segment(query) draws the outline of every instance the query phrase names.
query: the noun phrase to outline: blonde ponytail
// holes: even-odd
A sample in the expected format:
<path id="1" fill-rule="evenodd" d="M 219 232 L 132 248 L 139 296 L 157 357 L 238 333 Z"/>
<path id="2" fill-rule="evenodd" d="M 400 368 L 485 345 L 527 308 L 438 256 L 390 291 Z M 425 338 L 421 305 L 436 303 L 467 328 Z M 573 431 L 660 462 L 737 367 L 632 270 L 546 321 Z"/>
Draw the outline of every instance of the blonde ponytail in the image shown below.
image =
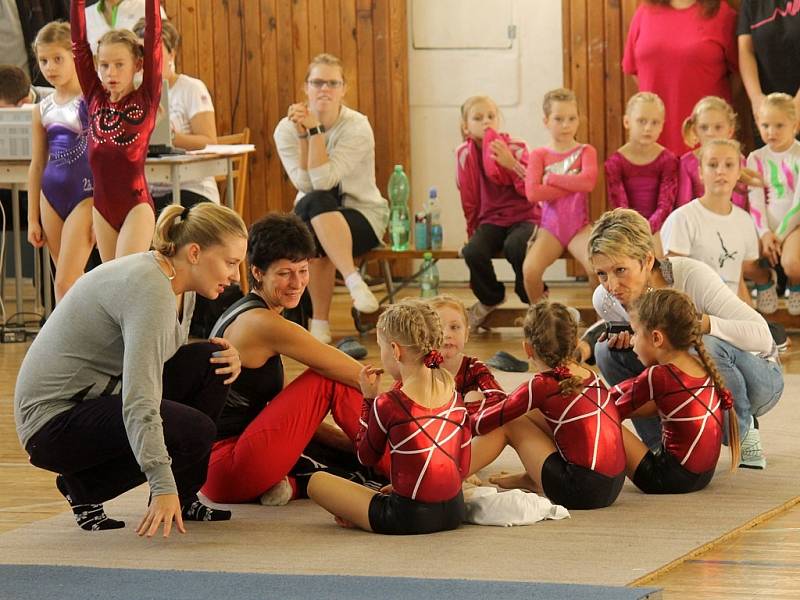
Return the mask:
<path id="1" fill-rule="evenodd" d="M 173 257 L 180 248 L 189 243 L 196 243 L 202 248 L 225 243 L 226 238 L 247 238 L 247 230 L 240 216 L 231 209 L 209 202 L 204 202 L 187 209 L 175 204 L 165 207 L 161 213 L 156 224 L 153 241 L 153 248 L 164 256 Z"/>

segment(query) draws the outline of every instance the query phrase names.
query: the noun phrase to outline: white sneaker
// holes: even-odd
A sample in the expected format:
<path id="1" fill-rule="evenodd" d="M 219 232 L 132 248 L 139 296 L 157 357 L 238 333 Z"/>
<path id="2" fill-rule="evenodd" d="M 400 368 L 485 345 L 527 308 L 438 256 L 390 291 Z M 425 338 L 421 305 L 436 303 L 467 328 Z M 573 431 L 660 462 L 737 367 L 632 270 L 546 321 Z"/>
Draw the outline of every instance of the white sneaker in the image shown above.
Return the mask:
<path id="1" fill-rule="evenodd" d="M 800 315 L 800 291 L 796 291 L 790 290 L 788 295 L 787 302 L 787 310 L 789 314 L 795 316 Z"/>
<path id="2" fill-rule="evenodd" d="M 770 287 L 763 289 L 756 288 L 756 309 L 763 314 L 772 314 L 778 310 L 778 300 L 776 280 L 776 275 L 774 271 L 772 273 L 772 281 Z"/>
<path id="3" fill-rule="evenodd" d="M 478 301 L 469 307 L 467 311 L 469 329 L 471 333 L 477 333 L 480 328 L 486 319 L 499 305 L 495 306 L 488 306 Z"/>
<path id="4" fill-rule="evenodd" d="M 324 325 L 319 325 L 313 318 L 309 322 L 309 331 L 311 335 L 324 344 L 331 344 L 332 338 L 329 324 L 323 320 Z"/>
<path id="5" fill-rule="evenodd" d="M 284 506 L 291 500 L 293 491 L 287 477 L 284 477 L 283 479 L 263 494 L 261 496 L 259 500 L 261 505 L 268 506 Z"/>
<path id="6" fill-rule="evenodd" d="M 764 470 L 766 466 L 766 458 L 764 457 L 759 430 L 753 424 L 741 442 L 741 454 L 739 467 L 744 468 Z M 735 417 L 732 413 L 730 417 Z"/>
<path id="7" fill-rule="evenodd" d="M 365 282 L 361 280 L 348 290 L 352 298 L 355 309 L 360 313 L 369 314 L 377 312 L 380 306 L 379 301 L 369 288 Z"/>

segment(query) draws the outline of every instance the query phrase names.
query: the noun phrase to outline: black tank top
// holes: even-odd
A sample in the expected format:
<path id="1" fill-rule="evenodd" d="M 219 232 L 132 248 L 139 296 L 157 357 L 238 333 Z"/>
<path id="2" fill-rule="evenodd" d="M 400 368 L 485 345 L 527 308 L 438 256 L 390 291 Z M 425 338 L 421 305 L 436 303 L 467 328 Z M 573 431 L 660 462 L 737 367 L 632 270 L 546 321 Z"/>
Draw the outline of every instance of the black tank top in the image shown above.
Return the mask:
<path id="1" fill-rule="evenodd" d="M 277 353 L 258 368 L 248 368 L 242 367 L 240 375 L 232 385 L 227 400 L 217 424 L 217 440 L 240 435 L 249 424 L 283 388 L 284 374 L 281 356 Z M 222 337 L 225 331 L 238 316 L 249 310 L 268 307 L 261 297 L 251 292 L 231 306 L 223 313 L 214 326 L 210 337 Z"/>

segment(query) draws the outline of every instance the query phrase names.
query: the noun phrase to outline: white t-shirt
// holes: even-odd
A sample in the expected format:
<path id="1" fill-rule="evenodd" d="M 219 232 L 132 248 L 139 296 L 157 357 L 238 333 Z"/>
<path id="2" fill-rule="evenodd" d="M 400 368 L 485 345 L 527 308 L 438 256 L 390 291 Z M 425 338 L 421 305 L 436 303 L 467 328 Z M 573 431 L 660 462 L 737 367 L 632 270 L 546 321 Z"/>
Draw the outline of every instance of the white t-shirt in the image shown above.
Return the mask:
<path id="1" fill-rule="evenodd" d="M 201 80 L 180 74 L 175 83 L 169 90 L 170 121 L 176 132 L 184 134 L 191 134 L 191 120 L 195 115 L 205 112 L 215 112 L 211 96 L 206 86 Z M 181 181 L 181 189 L 199 194 L 218 204 L 221 202 L 217 185 L 213 177 L 208 177 L 198 181 Z M 155 198 L 171 192 L 172 188 L 169 184 L 151 184 L 150 189 Z"/>
<path id="2" fill-rule="evenodd" d="M 661 272 L 670 287 L 685 293 L 692 299 L 698 312 L 709 315 L 710 323 L 710 334 L 730 343 L 740 349 L 771 360 L 777 360 L 777 350 L 768 326 L 762 315 L 735 295 L 706 264 L 688 257 L 670 257 L 662 260 Z M 621 321 L 630 322 L 630 318 L 625 308 L 600 284 L 594 291 L 592 301 L 597 314 L 606 321 Z"/>
<path id="3" fill-rule="evenodd" d="M 102 11 L 105 0 L 101 0 L 95 4 L 85 8 L 87 38 L 93 54 L 97 54 L 97 42 L 104 34 L 112 29 L 127 29 L 131 30 L 140 19 L 145 17 L 146 0 L 121 0 L 116 9 L 116 18 L 110 26 Z M 167 16 L 162 6 L 161 13 L 162 18 L 166 20 Z"/>
<path id="4" fill-rule="evenodd" d="M 718 273 L 731 290 L 737 293 L 742 271 L 742 262 L 756 260 L 759 255 L 758 238 L 753 220 L 749 214 L 735 205 L 731 205 L 731 211 L 725 216 L 709 210 L 703 206 L 698 198 L 676 209 L 665 220 L 660 233 L 664 251 L 691 257 L 706 264 Z"/>
<path id="5" fill-rule="evenodd" d="M 773 152 L 767 145 L 755 150 L 747 157 L 747 167 L 757 172 L 764 180 L 766 187 L 749 187 L 749 195 L 750 211 L 753 217 L 760 237 L 771 230 L 782 242 L 800 223 L 800 184 L 798 176 L 800 172 L 800 143 L 796 139 L 788 149 L 781 153 Z"/>

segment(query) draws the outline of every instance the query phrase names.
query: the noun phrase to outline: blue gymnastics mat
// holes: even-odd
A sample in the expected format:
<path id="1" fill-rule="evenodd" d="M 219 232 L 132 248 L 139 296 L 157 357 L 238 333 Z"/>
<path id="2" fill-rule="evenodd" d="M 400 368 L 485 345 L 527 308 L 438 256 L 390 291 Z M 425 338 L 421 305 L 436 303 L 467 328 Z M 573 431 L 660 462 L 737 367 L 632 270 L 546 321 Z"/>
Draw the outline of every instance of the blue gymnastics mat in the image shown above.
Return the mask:
<path id="1" fill-rule="evenodd" d="M 377 600 L 387 598 L 406 600 L 419 600 L 423 598 L 470 600 L 493 598 L 505 600 L 632 600 L 661 598 L 660 592 L 654 589 L 524 582 L 386 577 L 284 575 L 222 572 L 113 569 L 43 565 L 0 565 L 0 597 L 4 600 L 27 600 L 53 598 L 73 598 L 105 600 L 198 600 L 209 598 L 216 600 L 250 600 L 272 598 L 287 600 L 312 598 L 319 599 Z"/>

